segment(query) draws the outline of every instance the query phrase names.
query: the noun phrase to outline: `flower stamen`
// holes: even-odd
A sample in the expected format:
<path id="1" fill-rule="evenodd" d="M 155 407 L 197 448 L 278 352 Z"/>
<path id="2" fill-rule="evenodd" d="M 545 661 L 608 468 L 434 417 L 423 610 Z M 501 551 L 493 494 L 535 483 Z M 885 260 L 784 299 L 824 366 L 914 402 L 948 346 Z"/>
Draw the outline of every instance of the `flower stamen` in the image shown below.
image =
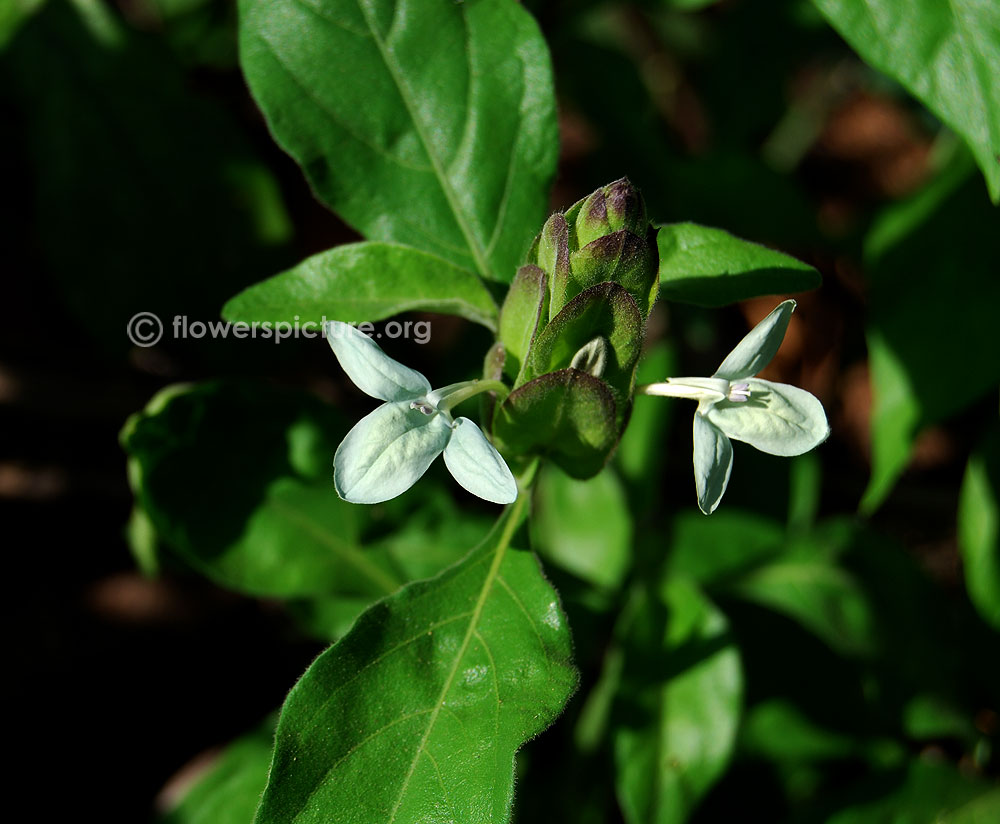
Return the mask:
<path id="1" fill-rule="evenodd" d="M 740 383 L 734 383 L 730 385 L 730 389 L 728 395 L 728 400 L 732 402 L 745 402 L 750 398 L 751 392 L 749 383 L 742 382 Z"/>

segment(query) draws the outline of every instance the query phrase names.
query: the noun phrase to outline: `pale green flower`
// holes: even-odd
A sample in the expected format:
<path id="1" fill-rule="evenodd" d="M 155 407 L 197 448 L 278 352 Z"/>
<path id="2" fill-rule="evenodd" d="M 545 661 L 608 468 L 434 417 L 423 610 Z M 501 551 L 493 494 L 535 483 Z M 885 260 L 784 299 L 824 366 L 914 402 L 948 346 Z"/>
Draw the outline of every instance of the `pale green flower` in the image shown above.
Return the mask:
<path id="1" fill-rule="evenodd" d="M 732 467 L 733 453 L 730 439 L 743 441 L 766 453 L 782 456 L 794 456 L 807 452 L 826 440 L 830 431 L 822 404 L 811 393 L 796 387 L 753 377 L 770 362 L 779 349 L 796 303 L 786 299 L 738 343 L 711 378 L 668 378 L 665 382 L 639 387 L 644 394 L 695 399 L 698 403 L 693 425 L 693 461 L 699 508 L 710 515 L 717 507 L 727 487 Z"/>
<path id="2" fill-rule="evenodd" d="M 326 337 L 345 372 L 363 392 L 385 402 L 356 424 L 338 448 L 334 458 L 334 484 L 339 497 L 350 502 L 372 504 L 391 499 L 405 492 L 421 477 L 436 457 L 443 453 L 446 466 L 457 481 L 472 494 L 500 505 L 513 502 L 518 494 L 516 482 L 504 460 L 475 423 L 466 417 L 453 418 L 450 410 L 459 403 L 479 393 L 492 390 L 507 391 L 496 381 L 468 381 L 433 391 L 426 377 L 388 357 L 369 337 L 346 323 L 330 322 Z"/>

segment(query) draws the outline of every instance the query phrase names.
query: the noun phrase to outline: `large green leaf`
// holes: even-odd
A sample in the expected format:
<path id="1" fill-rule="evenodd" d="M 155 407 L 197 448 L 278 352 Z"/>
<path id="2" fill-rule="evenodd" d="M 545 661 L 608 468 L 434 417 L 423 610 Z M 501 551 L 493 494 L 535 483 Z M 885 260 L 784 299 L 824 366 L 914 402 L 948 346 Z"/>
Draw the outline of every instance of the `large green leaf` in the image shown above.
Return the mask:
<path id="1" fill-rule="evenodd" d="M 599 587 L 613 589 L 620 585 L 631 564 L 633 527 L 625 491 L 613 470 L 607 468 L 594 477 L 583 481 L 571 478 L 553 465 L 542 468 L 536 483 L 531 524 L 532 547 L 542 556 L 581 578 Z"/>
<path id="2" fill-rule="evenodd" d="M 313 256 L 289 270 L 248 288 L 227 302 L 222 313 L 227 320 L 248 322 L 309 321 L 337 320 L 347 322 L 376 321 L 402 312 L 418 310 L 459 315 L 495 330 L 498 308 L 478 276 L 434 255 L 411 248 L 393 244 L 364 242 L 342 245 Z"/>
<path id="3" fill-rule="evenodd" d="M 1000 61 L 1000 6 L 993 2 L 976 0 L 812 0 L 822 13 L 863 59 L 879 70 L 895 78 L 939 117 L 966 140 L 985 176 L 993 201 L 1000 201 L 1000 77 L 996 69 Z"/>
<path id="4" fill-rule="evenodd" d="M 554 172 L 558 149 L 552 77 L 546 45 L 532 17 L 514 0 L 483 0 L 459 3 L 424 0 L 240 0 L 241 60 L 246 79 L 278 142 L 301 165 L 319 198 L 370 239 L 398 242 L 429 251 L 491 279 L 509 282 L 546 213 L 548 184 Z"/>
<path id="5" fill-rule="evenodd" d="M 309 397 L 283 393 L 253 385 L 212 383 L 189 388 L 170 389 L 153 399 L 145 411 L 130 418 L 122 432 L 122 442 L 130 458 L 130 478 L 140 504 L 150 518 L 158 535 L 188 563 L 222 585 L 258 595 L 299 597 L 335 594 L 374 597 L 394 591 L 403 581 L 386 553 L 366 550 L 360 544 L 362 510 L 338 499 L 330 477 L 332 456 L 343 427 L 329 408 Z"/>
<path id="6" fill-rule="evenodd" d="M 742 700 L 742 677 L 739 655 L 731 639 L 725 617 L 686 578 L 669 579 L 663 591 L 663 604 L 651 599 L 645 609 L 639 610 L 629 636 L 621 698 L 625 705 L 623 723 L 616 732 L 614 744 L 617 792 L 628 824 L 678 824 L 684 821 L 724 770 L 733 751 Z"/>
<path id="7" fill-rule="evenodd" d="M 657 236 L 660 259 L 659 273 L 662 298 L 705 306 L 720 306 L 760 295 L 785 294 L 817 288 L 821 282 L 820 275 L 814 268 L 778 251 L 736 237 L 723 230 L 687 223 L 662 225 Z"/>
<path id="8" fill-rule="evenodd" d="M 1000 430 L 995 429 L 980 448 L 970 459 L 961 488 L 958 517 L 958 538 L 963 560 L 966 585 L 970 598 L 983 618 L 1000 631 L 1000 502 Z"/>
<path id="9" fill-rule="evenodd" d="M 268 770 L 272 754 L 276 717 L 272 717 L 257 729 L 231 743 L 209 770 L 184 796 L 176 806 L 160 819 L 160 824 L 251 824 L 267 780 Z"/>
<path id="10" fill-rule="evenodd" d="M 1000 256 L 1000 211 L 990 206 L 970 161 L 963 155 L 956 157 L 940 176 L 913 197 L 884 211 L 866 239 L 866 256 L 871 282 L 871 315 L 867 331 L 873 394 L 872 429 L 872 476 L 861 505 L 868 513 L 880 505 L 906 466 L 917 436 L 923 428 L 953 415 L 1000 383 L 1000 359 L 984 355 L 997 349 L 993 329 L 996 305 L 1000 305 L 1000 278 L 996 277 L 996 261 Z"/>
<path id="11" fill-rule="evenodd" d="M 258 824 L 301 824 L 454 821 L 469 824 L 509 820 L 514 778 L 514 753 L 525 741 L 542 731 L 561 710 L 576 684 L 567 626 L 556 594 L 545 580 L 533 555 L 509 547 L 526 502 L 523 497 L 503 515 L 494 532 L 462 562 L 429 581 L 414 584 L 378 603 L 362 616 L 348 635 L 316 660 L 289 695 L 281 714 L 270 778 L 256 820 Z"/>

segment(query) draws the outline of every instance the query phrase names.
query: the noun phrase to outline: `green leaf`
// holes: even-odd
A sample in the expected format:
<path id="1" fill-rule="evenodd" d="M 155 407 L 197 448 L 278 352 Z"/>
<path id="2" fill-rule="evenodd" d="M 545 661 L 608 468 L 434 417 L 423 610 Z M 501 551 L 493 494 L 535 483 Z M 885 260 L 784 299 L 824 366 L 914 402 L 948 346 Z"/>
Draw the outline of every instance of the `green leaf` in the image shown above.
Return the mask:
<path id="1" fill-rule="evenodd" d="M 461 3 L 422 0 L 401 6 L 389 0 L 240 0 L 241 62 L 248 84 L 278 143 L 300 164 L 319 198 L 371 240 L 393 241 L 428 251 L 488 278 L 508 283 L 546 214 L 548 185 L 555 171 L 558 149 L 553 87 L 547 47 L 533 18 L 514 0 Z"/>
<path id="2" fill-rule="evenodd" d="M 810 762 L 843 759 L 851 756 L 857 749 L 854 741 L 848 736 L 823 728 L 810 719 L 794 704 L 780 699 L 771 699 L 756 705 L 749 710 L 740 732 L 740 749 L 743 753 L 778 762 Z"/>
<path id="3" fill-rule="evenodd" d="M 160 819 L 159 824 L 251 824 L 267 780 L 268 770 L 272 755 L 276 716 L 265 722 L 257 729 L 231 743 L 203 777 L 186 793 L 177 806 Z"/>
<path id="4" fill-rule="evenodd" d="M 551 464 L 540 471 L 535 487 L 531 524 L 532 547 L 539 555 L 598 587 L 612 589 L 620 586 L 631 565 L 633 528 L 626 496 L 621 484 L 614 472 L 607 468 L 596 476 L 584 481 L 571 478 Z"/>
<path id="5" fill-rule="evenodd" d="M 887 209 L 877 220 L 866 240 L 865 254 L 871 281 L 871 312 L 867 331 L 873 398 L 872 423 L 872 475 L 860 507 L 869 514 L 880 505 L 906 467 L 917 436 L 923 428 L 950 417 L 1000 384 L 1000 359 L 975 355 L 995 351 L 995 307 L 1000 305 L 1000 278 L 996 277 L 995 261 L 1000 258 L 1000 236 L 997 210 L 990 205 L 965 153 L 956 157 L 938 178 L 911 198 Z M 928 296 L 933 296 L 933 314 L 928 313 Z"/>
<path id="6" fill-rule="evenodd" d="M 658 504 L 659 478 L 663 467 L 668 459 L 665 443 L 672 414 L 679 405 L 659 402 L 658 399 L 644 398 L 635 404 L 615 455 L 616 464 L 628 486 L 633 512 L 645 511 Z M 677 374 L 677 358 L 675 349 L 667 342 L 657 341 L 643 354 L 637 369 L 636 380 L 638 384 L 654 383 L 671 374 Z"/>
<path id="7" fill-rule="evenodd" d="M 494 421 L 494 434 L 501 452 L 515 456 L 536 454 L 549 457 L 572 477 L 583 479 L 596 475 L 608 460 L 617 440 L 615 399 L 607 385 L 602 381 L 576 369 L 564 369 L 541 376 L 513 391 L 499 408 Z"/>
<path id="8" fill-rule="evenodd" d="M 29 152 L 19 160 L 31 185 L 30 203 L 25 203 L 41 265 L 56 279 L 60 299 L 88 332 L 113 352 L 129 348 L 125 324 L 140 311 L 156 313 L 168 327 L 172 315 L 209 320 L 229 295 L 272 270 L 283 256 L 279 247 L 289 239 L 292 230 L 275 177 L 257 157 L 244 129 L 222 102 L 193 91 L 205 87 L 185 75 L 162 39 L 128 28 L 108 4 L 93 2 L 49 2 L 27 21 L 4 53 L 3 85 L 15 93 L 5 130 Z M 215 340 L 202 351 L 215 358 L 225 343 Z"/>
<path id="9" fill-rule="evenodd" d="M 633 645 L 626 653 L 626 672 L 621 694 L 629 704 L 630 714 L 615 736 L 616 787 L 627 824 L 678 824 L 686 820 L 697 804 L 724 771 L 733 751 L 742 700 L 742 675 L 738 653 L 730 637 L 726 619 L 692 583 L 680 578 L 669 580 L 662 595 L 667 612 L 665 630 L 661 605 L 650 604 L 639 614 L 631 633 Z"/>
<path id="10" fill-rule="evenodd" d="M 788 255 L 736 237 L 722 230 L 688 223 L 662 225 L 658 233 L 660 292 L 662 298 L 704 306 L 720 306 L 760 295 L 781 294 L 810 290 L 820 286 L 821 277 L 814 268 Z"/>
<path id="11" fill-rule="evenodd" d="M 994 789 L 984 793 L 971 801 L 954 810 L 941 819 L 941 824 L 990 824 L 1000 819 L 1000 789 Z"/>
<path id="12" fill-rule="evenodd" d="M 857 794 L 863 801 L 836 812 L 825 819 L 828 824 L 924 824 L 928 822 L 947 824 L 985 824 L 996 819 L 990 814 L 997 806 L 997 790 L 986 781 L 964 774 L 951 765 L 928 760 L 913 760 L 898 786 L 886 794 L 883 782 L 877 783 L 872 781 L 866 792 Z M 982 818 L 978 815 L 984 809 L 989 817 Z"/>
<path id="13" fill-rule="evenodd" d="M 417 583 L 378 603 L 362 616 L 348 635 L 318 658 L 292 690 L 282 710 L 270 778 L 256 820 L 257 824 L 325 824 L 330 821 L 364 824 L 442 820 L 474 823 L 509 821 L 513 785 L 515 752 L 524 742 L 541 732 L 560 711 L 577 683 L 570 659 L 570 637 L 556 594 L 543 577 L 534 555 L 509 547 L 524 506 L 524 497 L 502 517 L 492 535 L 463 561 L 430 581 Z"/>
<path id="14" fill-rule="evenodd" d="M 986 440 L 969 460 L 961 488 L 958 516 L 958 541 L 963 560 L 965 580 L 970 599 L 984 620 L 1000 631 L 1000 503 L 1000 431 L 995 427 Z"/>
<path id="15" fill-rule="evenodd" d="M 404 512 L 379 512 L 372 525 L 373 530 L 385 531 L 387 521 L 394 526 L 388 534 L 373 536 L 367 543 L 368 551 L 376 557 L 383 554 L 407 582 L 431 577 L 459 560 L 490 531 L 493 519 L 458 503 L 442 486 L 431 485 L 426 479 L 417 487 L 416 500 L 410 495 Z M 345 635 L 359 615 L 372 603 L 373 598 L 339 595 L 288 602 L 287 606 L 301 627 L 314 637 L 329 641 L 338 640 Z M 406 499 L 396 499 L 392 506 L 398 506 Z"/>
<path id="16" fill-rule="evenodd" d="M 726 591 L 789 616 L 822 639 L 834 650 L 848 656 L 871 655 L 876 647 L 874 614 L 865 593 L 849 573 L 824 560 L 806 557 L 784 559 L 759 567 L 727 585 Z"/>
<path id="17" fill-rule="evenodd" d="M 1000 61 L 1000 8 L 995 3 L 978 0 L 911 0 L 904 4 L 891 0 L 812 0 L 827 19 L 866 62 L 897 80 L 967 142 L 985 176 L 993 201 L 1000 202 L 1000 80 L 996 68 Z"/>
<path id="18" fill-rule="evenodd" d="M 221 311 L 226 320 L 248 322 L 310 322 L 318 324 L 325 320 L 352 322 L 375 321 L 408 311 L 423 311 L 457 315 L 481 324 L 495 332 L 497 315 L 496 304 L 478 276 L 433 254 L 398 244 L 363 242 L 342 245 L 308 258 L 293 268 L 246 289 L 227 302 Z"/>
<path id="19" fill-rule="evenodd" d="M 360 543 L 361 510 L 338 499 L 330 479 L 330 461 L 344 427 L 330 409 L 313 399 L 246 384 L 211 383 L 193 387 L 167 389 L 125 424 L 121 438 L 130 462 L 130 478 L 138 500 L 162 540 L 190 565 L 224 586 L 258 595 L 282 597 L 342 594 L 375 597 L 394 591 L 403 581 L 382 553 L 367 552 Z"/>
<path id="20" fill-rule="evenodd" d="M 669 544 L 668 568 L 671 574 L 688 576 L 707 588 L 743 574 L 780 554 L 785 543 L 785 532 L 781 524 L 755 513 L 724 508 L 707 519 L 700 513 L 690 511 L 680 512 L 674 522 Z"/>
<path id="21" fill-rule="evenodd" d="M 41 8 L 45 0 L 11 0 L 0 7 L 0 50 L 2 50 L 13 37 L 24 22 Z"/>

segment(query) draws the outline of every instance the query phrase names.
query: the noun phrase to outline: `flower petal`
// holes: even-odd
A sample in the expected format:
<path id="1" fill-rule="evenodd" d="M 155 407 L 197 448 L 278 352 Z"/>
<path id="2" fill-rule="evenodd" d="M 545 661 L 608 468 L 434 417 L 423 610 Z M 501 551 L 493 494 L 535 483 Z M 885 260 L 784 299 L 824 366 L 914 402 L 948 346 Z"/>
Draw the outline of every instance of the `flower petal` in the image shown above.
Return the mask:
<path id="1" fill-rule="evenodd" d="M 752 378 L 747 380 L 750 390 L 750 399 L 740 403 L 725 401 L 714 404 L 707 412 L 707 418 L 731 438 L 746 442 L 766 453 L 782 456 L 796 456 L 812 449 L 828 438 L 830 430 L 822 404 L 810 393 L 798 387 Z"/>
<path id="2" fill-rule="evenodd" d="M 786 300 L 777 306 L 770 314 L 754 327 L 730 353 L 719 367 L 714 376 L 732 381 L 739 380 L 755 375 L 767 366 L 778 350 L 785 334 L 792 313 L 796 306 L 795 300 Z"/>
<path id="3" fill-rule="evenodd" d="M 693 461 L 697 495 L 699 507 L 704 514 L 712 514 L 719 504 L 727 487 L 732 469 L 733 453 L 731 443 L 724 433 L 717 428 L 699 412 L 694 415 L 693 432 Z"/>
<path id="4" fill-rule="evenodd" d="M 399 401 L 415 399 L 426 395 L 431 389 L 429 382 L 422 374 L 403 365 L 386 355 L 372 339 L 351 325 L 337 321 L 330 321 L 327 326 L 326 337 L 342 367 L 355 385 L 368 395 L 384 401 Z"/>
<path id="5" fill-rule="evenodd" d="M 473 494 L 493 503 L 508 504 L 516 499 L 518 492 L 515 480 L 505 461 L 474 422 L 464 416 L 455 419 L 452 437 L 444 451 L 444 459 L 448 469 L 461 486 Z"/>
<path id="6" fill-rule="evenodd" d="M 408 401 L 383 404 L 356 424 L 338 448 L 334 458 L 334 481 L 338 496 L 352 503 L 376 503 L 394 498 L 409 489 L 425 472 L 431 463 L 447 446 L 452 431 L 446 416 L 437 414 L 429 416 L 410 408 Z"/>

